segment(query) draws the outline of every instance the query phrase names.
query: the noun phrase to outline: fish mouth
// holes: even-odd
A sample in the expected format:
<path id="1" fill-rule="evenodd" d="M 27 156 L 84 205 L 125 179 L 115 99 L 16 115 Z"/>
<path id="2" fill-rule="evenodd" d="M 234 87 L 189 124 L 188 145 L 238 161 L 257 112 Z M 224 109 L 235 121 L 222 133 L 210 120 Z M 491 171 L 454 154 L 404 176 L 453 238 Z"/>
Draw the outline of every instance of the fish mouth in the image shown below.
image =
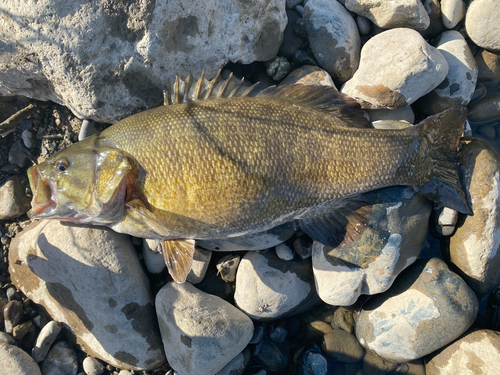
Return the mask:
<path id="1" fill-rule="evenodd" d="M 32 217 L 38 218 L 52 216 L 53 212 L 56 207 L 56 202 L 52 198 L 52 189 L 50 183 L 41 176 L 35 165 L 28 170 L 28 177 L 31 189 L 33 193 L 33 198 L 31 203 L 32 209 Z"/>

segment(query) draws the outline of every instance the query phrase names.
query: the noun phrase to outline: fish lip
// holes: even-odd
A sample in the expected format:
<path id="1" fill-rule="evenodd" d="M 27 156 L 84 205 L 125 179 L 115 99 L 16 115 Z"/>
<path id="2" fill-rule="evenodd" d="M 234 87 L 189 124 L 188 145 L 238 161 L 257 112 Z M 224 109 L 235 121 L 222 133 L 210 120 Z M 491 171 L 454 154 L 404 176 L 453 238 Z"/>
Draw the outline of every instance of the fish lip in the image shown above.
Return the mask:
<path id="1" fill-rule="evenodd" d="M 52 211 L 54 211 L 56 207 L 56 202 L 52 198 L 52 194 L 53 190 L 51 184 L 41 176 L 35 165 L 28 170 L 28 177 L 31 189 L 33 193 L 33 198 L 31 203 L 32 209 L 32 218 L 39 218 L 51 216 Z"/>

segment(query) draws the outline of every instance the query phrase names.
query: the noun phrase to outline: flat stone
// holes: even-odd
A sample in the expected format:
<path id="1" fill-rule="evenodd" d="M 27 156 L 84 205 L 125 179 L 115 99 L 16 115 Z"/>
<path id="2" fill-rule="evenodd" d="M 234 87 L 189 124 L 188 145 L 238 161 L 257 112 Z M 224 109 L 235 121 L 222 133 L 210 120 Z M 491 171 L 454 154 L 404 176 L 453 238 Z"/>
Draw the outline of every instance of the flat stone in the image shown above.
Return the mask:
<path id="1" fill-rule="evenodd" d="M 105 228 L 94 227 L 89 228 L 64 224 L 54 220 L 44 220 L 28 226 L 12 241 L 9 253 L 10 273 L 13 284 L 23 291 L 34 303 L 41 304 L 55 321 L 59 321 L 76 336 L 77 343 L 83 347 L 88 355 L 98 358 L 116 367 L 127 369 L 145 370 L 159 367 L 165 360 L 156 321 L 152 296 L 149 287 L 149 281 L 145 275 L 129 237 Z"/>
<path id="2" fill-rule="evenodd" d="M 441 350 L 428 361 L 425 367 L 426 375 L 444 375 L 448 374 L 479 375 L 490 375 L 499 373 L 498 360 L 500 356 L 500 333 L 492 330 L 478 330 L 468 333 L 452 344 Z"/>
<path id="3" fill-rule="evenodd" d="M 458 227 L 456 232 L 450 239 L 450 261 L 464 279 L 477 295 L 480 300 L 487 295 L 495 286 L 495 281 L 500 270 L 500 158 L 494 150 L 485 142 L 474 138 L 470 143 L 463 145 L 460 158 L 465 172 L 465 183 L 466 189 L 470 194 L 474 215 L 465 217 L 463 224 Z"/>
<path id="4" fill-rule="evenodd" d="M 353 243 L 344 242 L 335 248 L 314 241 L 312 261 L 316 287 L 319 297 L 328 304 L 338 306 L 347 306 L 353 304 L 361 294 L 373 295 L 387 291 L 401 271 L 416 261 L 426 237 L 432 204 L 424 197 L 414 192 L 411 188 L 394 187 L 379 190 L 364 195 L 365 199 L 373 204 L 372 212 L 364 231 Z"/>
<path id="5" fill-rule="evenodd" d="M 349 80 L 357 69 L 359 64 L 359 56 L 361 43 L 359 33 L 355 21 L 349 12 L 338 1 L 318 0 L 309 0 L 304 7 L 303 19 L 305 27 L 309 40 L 311 49 L 320 67 L 324 69 L 335 79 L 341 82 Z"/>
<path id="6" fill-rule="evenodd" d="M 421 1 L 417 0 L 395 0 L 391 1 L 375 0 L 346 0 L 345 5 L 347 9 L 357 14 L 369 19 L 376 25 L 381 28 L 387 29 L 403 27 L 419 30 L 423 30 L 427 29 L 430 23 L 429 17 Z"/>
<path id="7" fill-rule="evenodd" d="M 429 260 L 419 260 L 400 276 L 388 292 L 374 297 L 364 305 L 356 318 L 356 335 L 361 345 L 387 360 L 398 363 L 404 362 L 420 358 L 448 344 L 458 337 L 472 325 L 478 313 L 478 300 L 474 293 L 460 277 L 449 270 L 447 265 L 441 260 L 436 257 Z"/>
<path id="8" fill-rule="evenodd" d="M 475 0 L 469 4 L 467 11 L 465 25 L 468 35 L 477 45 L 493 52 L 500 52 L 500 4 L 495 0 Z"/>
<path id="9" fill-rule="evenodd" d="M 359 68 L 351 79 L 340 90 L 360 102 L 364 109 L 378 109 L 387 108 L 391 109 L 404 108 L 431 91 L 445 79 L 448 73 L 448 64 L 442 54 L 436 49 L 428 44 L 417 31 L 405 28 L 399 28 L 385 31 L 371 38 L 362 48 Z"/>
<path id="10" fill-rule="evenodd" d="M 16 218 L 25 213 L 31 208 L 31 199 L 25 195 L 25 190 L 27 186 L 27 178 L 16 175 L 9 178 L 6 181 L 0 188 L 0 220 L 6 220 Z"/>
<path id="11" fill-rule="evenodd" d="M 444 26 L 449 29 L 453 28 L 462 20 L 465 15 L 465 5 L 463 0 L 441 0 L 441 7 L 442 21 Z"/>
<path id="12" fill-rule="evenodd" d="M 188 283 L 180 284 L 171 281 L 159 291 L 156 297 L 156 308 L 159 326 L 168 362 L 176 372 L 182 374 L 199 375 L 208 375 L 217 373 L 244 349 L 252 337 L 253 325 L 252 320 L 233 306 L 220 298 L 203 292 Z"/>
<path id="13" fill-rule="evenodd" d="M 6 374 L 25 375 L 42 375 L 40 369 L 34 360 L 23 350 L 14 345 L 4 344 L 6 343 L 0 343 L 0 368 L 2 369 L 2 373 Z"/>

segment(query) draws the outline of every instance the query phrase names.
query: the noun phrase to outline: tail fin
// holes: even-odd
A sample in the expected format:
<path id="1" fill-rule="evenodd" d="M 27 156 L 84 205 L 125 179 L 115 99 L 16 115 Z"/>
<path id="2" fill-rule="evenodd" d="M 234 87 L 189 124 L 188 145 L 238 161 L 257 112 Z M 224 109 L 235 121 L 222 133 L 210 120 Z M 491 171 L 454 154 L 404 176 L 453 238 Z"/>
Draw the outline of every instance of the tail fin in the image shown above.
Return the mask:
<path id="1" fill-rule="evenodd" d="M 427 142 L 422 143 L 427 145 L 427 154 L 425 168 L 426 181 L 424 185 L 415 187 L 415 190 L 437 203 L 463 213 L 470 215 L 472 214 L 471 204 L 467 199 L 465 194 L 463 181 L 461 177 L 461 170 L 457 160 L 457 154 L 460 143 L 460 139 L 463 135 L 464 125 L 467 115 L 467 111 L 465 107 L 457 106 L 433 116 L 431 116 L 416 125 L 421 136 L 426 138 Z"/>

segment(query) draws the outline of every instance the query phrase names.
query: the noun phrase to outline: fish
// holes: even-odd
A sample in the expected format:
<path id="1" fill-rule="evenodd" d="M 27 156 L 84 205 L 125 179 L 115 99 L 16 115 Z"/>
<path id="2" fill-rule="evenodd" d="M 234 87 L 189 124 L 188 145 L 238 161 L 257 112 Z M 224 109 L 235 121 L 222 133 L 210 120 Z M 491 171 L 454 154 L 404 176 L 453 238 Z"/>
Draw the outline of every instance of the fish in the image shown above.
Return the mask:
<path id="1" fill-rule="evenodd" d="M 175 282 L 182 283 L 191 269 L 195 241 L 248 235 L 291 224 L 315 240 L 332 246 L 356 238 L 367 221 L 366 201 L 362 198 L 364 193 L 390 186 L 410 186 L 433 201 L 466 214 L 473 214 L 462 183 L 457 156 L 467 114 L 466 108 L 458 106 L 428 118 L 413 127 L 397 130 L 374 129 L 364 115 L 357 102 L 331 87 L 296 85 L 273 86 L 262 90 L 218 76 L 209 82 L 202 76 L 198 79 L 176 80 L 171 91 L 165 94 L 165 105 L 138 113 L 122 120 L 102 131 L 70 146 L 29 169 L 28 176 L 33 194 L 31 215 L 35 219 L 55 219 L 83 224 L 106 226 L 116 231 L 138 237 L 160 240 L 168 270 Z"/>

